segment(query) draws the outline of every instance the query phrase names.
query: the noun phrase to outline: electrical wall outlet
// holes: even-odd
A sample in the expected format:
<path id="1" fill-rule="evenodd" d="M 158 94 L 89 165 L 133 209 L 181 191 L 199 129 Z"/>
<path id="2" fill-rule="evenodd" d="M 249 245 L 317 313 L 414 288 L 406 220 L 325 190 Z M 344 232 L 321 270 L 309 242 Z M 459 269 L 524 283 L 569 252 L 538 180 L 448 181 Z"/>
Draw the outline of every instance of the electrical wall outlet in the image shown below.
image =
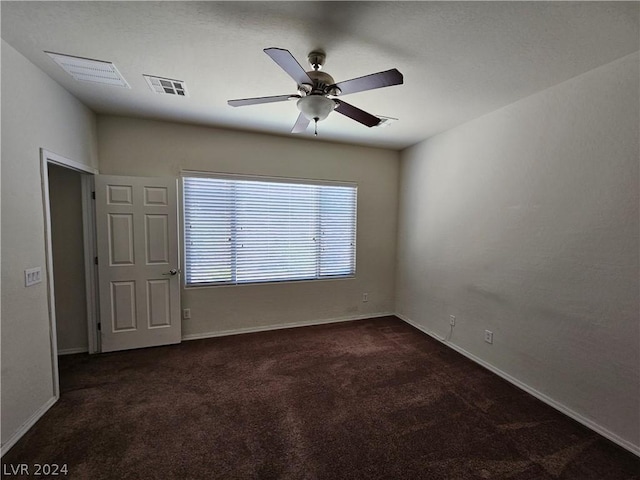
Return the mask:
<path id="1" fill-rule="evenodd" d="M 362 302 L 365 303 L 369 301 L 368 293 L 363 293 L 362 296 Z"/>
<path id="2" fill-rule="evenodd" d="M 455 322 L 456 318 L 454 315 L 450 315 L 450 321 L 449 319 L 450 326 L 455 326 Z"/>
<path id="3" fill-rule="evenodd" d="M 493 332 L 488 330 L 485 330 L 484 339 L 486 343 L 492 344 L 493 342 Z"/>
<path id="4" fill-rule="evenodd" d="M 33 267 L 35 268 L 26 269 L 24 270 L 25 280 L 25 286 L 28 287 L 36 284 L 41 283 L 42 279 L 41 271 L 41 267 Z"/>
<path id="5" fill-rule="evenodd" d="M 190 308 L 184 308 L 183 311 L 183 319 L 191 319 L 191 313 Z"/>

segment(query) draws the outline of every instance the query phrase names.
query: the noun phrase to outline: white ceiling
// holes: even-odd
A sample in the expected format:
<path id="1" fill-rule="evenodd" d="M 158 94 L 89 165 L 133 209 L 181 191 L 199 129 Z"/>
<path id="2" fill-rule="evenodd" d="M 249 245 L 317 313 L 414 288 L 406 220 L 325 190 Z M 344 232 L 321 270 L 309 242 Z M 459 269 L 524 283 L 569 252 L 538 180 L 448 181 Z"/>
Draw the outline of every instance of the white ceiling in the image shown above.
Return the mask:
<path id="1" fill-rule="evenodd" d="M 337 82 L 396 67 L 404 74 L 404 85 L 348 95 L 344 100 L 371 113 L 400 119 L 388 127 L 367 128 L 335 112 L 319 125 L 319 139 L 401 149 L 447 129 L 638 50 L 639 46 L 639 2 L 630 2 L 183 2 L 1 2 L 1 37 L 97 113 L 153 118 L 288 135 L 298 115 L 294 102 L 232 108 L 225 103 L 230 99 L 295 93 L 295 84 L 262 50 L 267 47 L 287 48 L 306 69 L 306 55 L 319 47 L 327 52 L 326 70 Z M 133 88 L 125 89 L 75 81 L 45 54 L 44 50 L 113 62 Z M 147 87 L 142 73 L 185 80 L 190 98 L 157 95 Z"/>

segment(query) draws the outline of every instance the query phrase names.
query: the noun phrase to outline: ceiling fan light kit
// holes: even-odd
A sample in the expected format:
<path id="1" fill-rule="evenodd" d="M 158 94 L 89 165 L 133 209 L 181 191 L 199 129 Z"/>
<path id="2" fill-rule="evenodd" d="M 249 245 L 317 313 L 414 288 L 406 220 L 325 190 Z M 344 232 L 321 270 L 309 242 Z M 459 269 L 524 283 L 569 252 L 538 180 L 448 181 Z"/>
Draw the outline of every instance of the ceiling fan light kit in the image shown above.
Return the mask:
<path id="1" fill-rule="evenodd" d="M 297 101 L 296 105 L 301 114 L 308 120 L 313 120 L 314 124 L 314 135 L 318 137 L 318 122 L 328 117 L 329 115 L 337 106 L 335 102 L 329 98 L 320 95 L 312 94 L 310 96 L 304 97 Z"/>
<path id="2" fill-rule="evenodd" d="M 314 70 L 305 71 L 288 50 L 277 48 L 268 48 L 263 50 L 292 78 L 296 81 L 298 94 L 230 100 L 228 104 L 234 107 L 276 102 L 297 99 L 296 105 L 300 112 L 299 116 L 293 128 L 291 133 L 302 133 L 306 130 L 311 120 L 315 122 L 315 135 L 317 135 L 317 122 L 326 119 L 330 113 L 334 110 L 366 126 L 371 127 L 378 125 L 381 119 L 345 102 L 334 97 L 342 95 L 396 85 L 403 84 L 403 76 L 397 69 L 393 69 L 336 83 L 331 75 L 320 71 L 326 59 L 325 53 L 321 51 L 313 51 L 308 56 L 308 60 Z"/>
<path id="3" fill-rule="evenodd" d="M 300 98 L 297 102 L 297 106 L 301 113 L 309 120 L 313 120 L 317 126 L 317 122 L 326 119 L 330 112 L 336 108 L 336 105 L 334 101 L 324 96 L 314 94 Z"/>

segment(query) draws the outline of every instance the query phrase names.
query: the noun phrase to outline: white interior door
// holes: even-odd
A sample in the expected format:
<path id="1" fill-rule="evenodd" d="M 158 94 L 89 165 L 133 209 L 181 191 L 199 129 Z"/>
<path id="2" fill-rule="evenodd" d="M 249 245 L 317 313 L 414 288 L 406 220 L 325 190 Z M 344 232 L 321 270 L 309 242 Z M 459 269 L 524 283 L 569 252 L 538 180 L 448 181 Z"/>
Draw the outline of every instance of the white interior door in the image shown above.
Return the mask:
<path id="1" fill-rule="evenodd" d="M 180 297 L 180 283 L 178 269 L 177 180 L 173 178 L 155 178 L 96 175 L 96 216 L 99 288 L 101 348 L 103 352 L 177 343 L 181 342 Z"/>

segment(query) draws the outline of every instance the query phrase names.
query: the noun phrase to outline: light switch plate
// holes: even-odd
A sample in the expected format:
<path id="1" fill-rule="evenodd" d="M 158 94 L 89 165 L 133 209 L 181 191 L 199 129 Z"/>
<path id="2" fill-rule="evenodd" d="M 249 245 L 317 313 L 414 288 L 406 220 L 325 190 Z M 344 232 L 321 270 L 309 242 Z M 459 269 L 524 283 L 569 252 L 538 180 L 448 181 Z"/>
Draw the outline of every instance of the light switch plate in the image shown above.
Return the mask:
<path id="1" fill-rule="evenodd" d="M 36 284 L 41 283 L 42 279 L 41 272 L 41 267 L 33 267 L 35 268 L 25 269 L 24 273 L 25 275 L 25 286 L 28 287 Z"/>

